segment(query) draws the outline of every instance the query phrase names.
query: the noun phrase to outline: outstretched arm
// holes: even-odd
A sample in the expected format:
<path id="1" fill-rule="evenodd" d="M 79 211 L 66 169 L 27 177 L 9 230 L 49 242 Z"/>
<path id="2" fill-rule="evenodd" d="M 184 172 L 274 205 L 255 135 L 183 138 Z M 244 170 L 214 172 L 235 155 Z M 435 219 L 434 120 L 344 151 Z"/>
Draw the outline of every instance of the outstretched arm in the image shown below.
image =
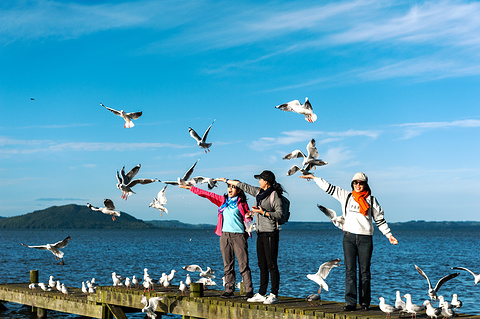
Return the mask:
<path id="1" fill-rule="evenodd" d="M 240 181 L 225 179 L 227 178 L 216 178 L 215 181 L 221 181 L 227 183 L 229 185 L 237 186 L 239 182 Z"/>

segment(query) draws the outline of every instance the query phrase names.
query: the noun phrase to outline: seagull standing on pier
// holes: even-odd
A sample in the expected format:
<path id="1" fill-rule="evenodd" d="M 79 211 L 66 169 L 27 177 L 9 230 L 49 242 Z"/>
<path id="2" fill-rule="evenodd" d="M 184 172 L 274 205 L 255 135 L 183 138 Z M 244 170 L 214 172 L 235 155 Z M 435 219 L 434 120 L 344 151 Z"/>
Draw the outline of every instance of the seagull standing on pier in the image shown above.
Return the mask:
<path id="1" fill-rule="evenodd" d="M 49 282 L 48 283 L 49 287 L 54 288 L 55 288 L 56 284 L 55 280 L 53 279 L 54 277 L 52 274 L 49 278 Z"/>
<path id="2" fill-rule="evenodd" d="M 426 274 L 416 265 L 414 265 L 417 270 L 421 276 L 422 276 L 427 280 L 429 287 L 428 294 L 432 301 L 437 299 L 437 293 L 440 288 L 444 283 L 453 278 L 457 277 L 460 273 L 455 273 L 447 275 L 443 277 L 439 280 L 434 288 L 433 289 L 430 281 Z"/>
<path id="3" fill-rule="evenodd" d="M 406 310 L 406 305 L 405 300 L 404 302 L 400 293 L 397 289 L 396 294 L 395 308 L 401 311 L 404 310 Z"/>
<path id="4" fill-rule="evenodd" d="M 189 274 L 187 274 L 186 277 L 185 284 L 189 287 L 192 281 L 191 282 L 191 278 Z"/>
<path id="5" fill-rule="evenodd" d="M 57 243 L 51 244 L 33 246 L 29 246 L 22 243 L 20 244 L 22 245 L 29 248 L 33 248 L 43 250 L 47 250 L 53 253 L 55 257 L 56 260 L 60 260 L 60 264 L 63 265 L 63 258 L 64 254 L 60 249 L 65 247 L 68 243 L 71 238 L 72 237 L 68 236 L 64 240 L 56 242 Z"/>
<path id="6" fill-rule="evenodd" d="M 417 314 L 418 313 L 424 310 L 424 307 L 412 303 L 412 299 L 410 294 L 405 294 L 404 296 L 406 299 L 406 309 L 405 309 L 408 313 L 412 314 L 412 319 L 415 315 L 415 319 Z"/>
<path id="7" fill-rule="evenodd" d="M 179 289 L 182 293 L 182 296 L 186 293 L 187 285 L 182 281 L 180 281 Z"/>
<path id="8" fill-rule="evenodd" d="M 136 277 L 137 276 L 133 275 L 132 280 L 132 285 L 136 286 L 134 287 L 137 288 L 138 288 L 140 282 L 139 281 Z"/>
<path id="9" fill-rule="evenodd" d="M 427 316 L 431 318 L 431 319 L 436 318 L 441 315 L 442 311 L 442 308 L 437 308 L 433 307 L 430 301 L 431 300 L 425 300 L 423 304 L 425 307 L 426 305 L 426 312 Z"/>
<path id="10" fill-rule="evenodd" d="M 122 286 L 123 284 L 124 278 L 121 276 L 116 274 L 116 272 L 112 272 L 112 274 L 113 286 Z"/>
<path id="11" fill-rule="evenodd" d="M 386 319 L 390 318 L 391 313 L 393 313 L 396 309 L 396 308 L 388 304 L 386 304 L 384 297 L 379 297 L 378 299 L 380 300 L 379 307 L 382 312 L 386 313 Z"/>
<path id="12" fill-rule="evenodd" d="M 134 127 L 134 124 L 132 120 L 138 119 L 142 114 L 142 112 L 131 112 L 127 113 L 122 110 L 119 111 L 111 108 L 107 107 L 101 103 L 99 104 L 116 115 L 120 116 L 121 117 L 125 120 L 125 123 L 124 128 L 130 128 Z"/>

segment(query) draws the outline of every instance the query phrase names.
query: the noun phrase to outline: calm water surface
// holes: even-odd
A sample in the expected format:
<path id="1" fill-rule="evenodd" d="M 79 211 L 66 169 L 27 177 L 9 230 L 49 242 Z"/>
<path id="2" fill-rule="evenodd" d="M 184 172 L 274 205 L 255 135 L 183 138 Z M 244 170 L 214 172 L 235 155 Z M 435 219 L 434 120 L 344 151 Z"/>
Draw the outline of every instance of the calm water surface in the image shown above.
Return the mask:
<path id="1" fill-rule="evenodd" d="M 216 271 L 219 288 L 223 274 L 222 259 L 219 248 L 219 238 L 212 230 L 202 230 L 41 230 L 1 231 L 0 236 L 0 283 L 29 282 L 29 270 L 38 269 L 40 282 L 47 282 L 50 275 L 70 286 L 81 287 L 81 282 L 95 277 L 100 285 L 112 285 L 111 272 L 115 271 L 125 277 L 135 275 L 143 279 L 143 269 L 148 268 L 151 276 L 158 279 L 162 273 L 174 269 L 178 271 L 174 280 L 174 285 L 185 279 L 186 272 L 180 267 L 194 263 L 204 267 L 209 266 Z M 463 266 L 480 273 L 480 256 L 476 252 L 480 244 L 479 232 L 458 230 L 446 231 L 398 231 L 392 230 L 400 243 L 394 247 L 377 229 L 374 238 L 374 252 L 372 260 L 372 304 L 378 304 L 378 297 L 383 296 L 388 303 L 394 303 L 396 289 L 411 294 L 415 303 L 420 304 L 427 298 L 427 281 L 414 269 L 414 264 L 420 266 L 434 284 L 442 277 L 452 272 L 449 267 Z M 307 274 L 315 273 L 322 262 L 337 258 L 343 258 L 342 243 L 342 232 L 332 226 L 332 230 L 320 231 L 282 230 L 280 237 L 279 265 L 281 277 L 280 295 L 304 297 L 318 290 L 318 285 L 306 278 Z M 480 315 L 480 305 L 475 302 L 480 296 L 480 286 L 474 286 L 473 276 L 465 271 L 441 287 L 440 292 L 449 301 L 453 293 L 457 293 L 464 304 L 461 312 Z M 330 287 L 329 291 L 322 291 L 323 299 L 344 302 L 344 266 L 332 270 L 326 281 Z M 65 265 L 59 266 L 50 252 L 22 247 L 20 243 L 31 245 L 53 243 L 69 235 L 73 238 L 65 249 Z M 8 310 L 0 314 L 0 318 L 30 318 L 25 308 L 13 303 L 6 303 Z M 250 262 L 255 290 L 257 292 L 259 279 L 254 236 L 249 242 Z M 78 318 L 78 316 L 49 312 L 49 318 Z M 130 318 L 144 318 L 142 313 L 126 314 Z M 237 282 L 241 280 L 237 275 Z"/>

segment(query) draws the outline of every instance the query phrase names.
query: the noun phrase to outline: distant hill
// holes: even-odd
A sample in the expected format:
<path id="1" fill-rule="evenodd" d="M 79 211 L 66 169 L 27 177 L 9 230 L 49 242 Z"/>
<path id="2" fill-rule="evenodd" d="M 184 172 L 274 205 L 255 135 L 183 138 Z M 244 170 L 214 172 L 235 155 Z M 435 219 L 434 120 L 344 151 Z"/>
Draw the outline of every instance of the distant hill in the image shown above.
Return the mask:
<path id="1" fill-rule="evenodd" d="M 121 216 L 116 218 L 113 222 L 111 216 L 95 211 L 91 210 L 85 206 L 71 204 L 62 206 L 53 206 L 43 210 L 36 211 L 23 215 L 0 219 L 0 229 L 92 229 L 152 229 L 156 226 L 138 219 L 126 213 L 121 212 Z"/>

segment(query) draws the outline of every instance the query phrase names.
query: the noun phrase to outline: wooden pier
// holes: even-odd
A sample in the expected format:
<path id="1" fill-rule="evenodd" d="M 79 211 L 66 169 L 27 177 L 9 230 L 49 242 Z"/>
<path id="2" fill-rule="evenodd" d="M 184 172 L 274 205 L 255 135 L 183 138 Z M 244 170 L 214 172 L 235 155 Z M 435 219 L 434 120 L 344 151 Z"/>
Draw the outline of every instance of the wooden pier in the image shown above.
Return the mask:
<path id="1" fill-rule="evenodd" d="M 379 310 L 377 306 L 373 306 L 369 311 L 362 311 L 344 312 L 342 308 L 344 303 L 325 301 L 314 302 L 313 305 L 303 299 L 297 298 L 280 296 L 278 304 L 266 305 L 258 303 L 250 303 L 240 296 L 228 299 L 220 298 L 223 291 L 217 290 L 192 291 L 189 295 L 182 295 L 177 286 L 172 288 L 168 291 L 162 287 L 152 292 L 144 293 L 143 288 L 132 289 L 128 290 L 124 287 L 114 287 L 110 286 L 98 287 L 96 294 L 85 295 L 80 288 L 69 288 L 69 295 L 64 295 L 57 291 L 44 292 L 39 287 L 34 291 L 28 288 L 28 283 L 21 284 L 6 284 L 0 285 L 0 301 L 12 302 L 32 306 L 33 311 L 37 312 L 38 318 L 48 318 L 47 310 L 57 311 L 94 318 L 111 319 L 127 319 L 125 313 L 141 312 L 143 305 L 140 300 L 143 293 L 147 298 L 158 296 L 164 297 L 163 301 L 159 303 L 156 312 L 159 318 L 164 314 L 174 314 L 181 315 L 185 318 L 238 319 L 313 319 L 317 318 L 336 319 L 385 319 L 385 314 Z M 461 314 L 457 318 L 469 318 L 480 319 L 480 316 Z M 417 318 L 426 318 L 425 314 L 417 315 Z M 196 288 L 202 288 L 201 284 L 197 284 Z M 393 319 L 399 314 L 392 314 Z"/>

